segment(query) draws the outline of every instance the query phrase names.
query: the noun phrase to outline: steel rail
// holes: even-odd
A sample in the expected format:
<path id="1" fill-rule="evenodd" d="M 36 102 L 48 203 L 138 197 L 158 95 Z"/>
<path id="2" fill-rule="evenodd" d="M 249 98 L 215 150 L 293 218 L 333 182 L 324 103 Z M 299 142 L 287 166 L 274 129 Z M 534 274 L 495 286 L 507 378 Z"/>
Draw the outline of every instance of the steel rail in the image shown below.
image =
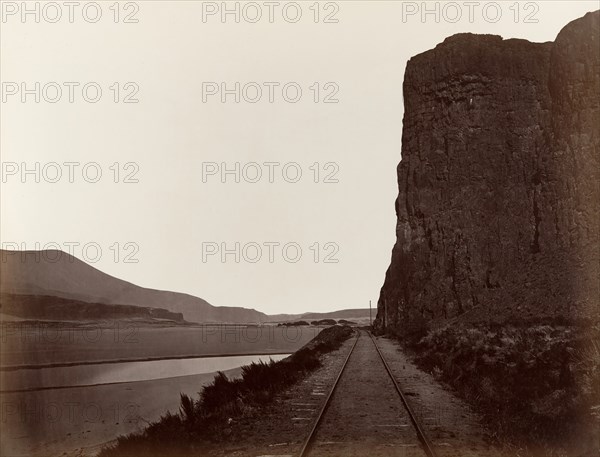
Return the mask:
<path id="1" fill-rule="evenodd" d="M 424 450 L 428 457 L 437 457 L 425 434 L 418 422 L 416 417 L 411 408 L 399 384 L 395 378 L 389 366 L 375 340 L 372 334 L 368 332 L 375 347 L 394 385 L 396 390 L 400 397 L 408 413 L 412 423 L 416 431 L 418 438 L 422 445 Z"/>
<path id="2" fill-rule="evenodd" d="M 372 334 L 368 332 L 370 337 L 397 392 L 407 412 L 415 430 L 419 440 L 427 457 L 437 457 L 424 432 L 419 423 L 397 381 L 393 375 L 389 366 L 375 340 Z M 321 410 L 308 436 L 303 445 L 298 457 L 307 457 L 314 443 L 316 437 L 316 433 L 329 406 L 333 395 L 345 370 L 349 360 L 362 333 L 360 331 L 350 350 Z"/>
<path id="3" fill-rule="evenodd" d="M 336 389 L 349 360 L 355 348 L 359 338 L 360 338 L 361 333 L 360 330 L 355 340 L 334 383 L 322 408 L 299 454 L 299 457 L 306 457 L 308 454 L 314 442 L 316 436 L 316 432 L 329 405 L 332 397 Z"/>

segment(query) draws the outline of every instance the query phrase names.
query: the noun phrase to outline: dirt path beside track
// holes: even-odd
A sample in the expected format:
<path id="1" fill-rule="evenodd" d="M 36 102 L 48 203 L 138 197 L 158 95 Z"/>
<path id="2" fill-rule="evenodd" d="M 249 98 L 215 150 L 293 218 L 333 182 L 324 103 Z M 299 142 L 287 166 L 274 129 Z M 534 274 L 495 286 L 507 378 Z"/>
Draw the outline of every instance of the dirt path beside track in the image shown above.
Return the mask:
<path id="1" fill-rule="evenodd" d="M 388 457 L 421 457 L 425 454 L 418 440 L 413 426 L 370 337 L 365 331 L 359 339 L 318 429 L 309 455 L 317 457 Z M 354 342 L 354 337 L 345 342 L 340 349 L 323 356 L 323 365 L 301 382 L 277 396 L 274 402 L 258 415 L 230 425 L 234 443 L 223 443 L 210 455 L 237 457 L 282 456 L 296 457 L 309 434 Z M 375 338 L 395 378 L 400 384 L 421 426 L 439 457 L 507 457 L 514 454 L 500 452 L 489 444 L 489 436 L 479 418 L 467 405 L 442 387 L 433 377 L 417 368 L 400 349 L 398 343 L 386 338 Z"/>

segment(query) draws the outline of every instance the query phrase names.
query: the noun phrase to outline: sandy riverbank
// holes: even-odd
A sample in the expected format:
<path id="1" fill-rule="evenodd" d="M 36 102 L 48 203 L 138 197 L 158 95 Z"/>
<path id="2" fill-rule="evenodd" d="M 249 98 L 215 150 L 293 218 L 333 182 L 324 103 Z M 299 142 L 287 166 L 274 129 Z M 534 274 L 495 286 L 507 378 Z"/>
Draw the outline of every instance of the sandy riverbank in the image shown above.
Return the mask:
<path id="1" fill-rule="evenodd" d="M 215 373 L 204 374 L 139 382 L 6 394 L 2 394 L 2 455 L 39 457 L 58 456 L 74 457 L 94 455 L 104 445 L 115 439 L 118 435 L 130 433 L 143 428 L 169 410 L 173 412 L 178 410 L 180 393 L 196 396 L 202 386 L 212 381 Z M 241 372 L 239 368 L 225 372 L 230 376 L 236 376 Z"/>

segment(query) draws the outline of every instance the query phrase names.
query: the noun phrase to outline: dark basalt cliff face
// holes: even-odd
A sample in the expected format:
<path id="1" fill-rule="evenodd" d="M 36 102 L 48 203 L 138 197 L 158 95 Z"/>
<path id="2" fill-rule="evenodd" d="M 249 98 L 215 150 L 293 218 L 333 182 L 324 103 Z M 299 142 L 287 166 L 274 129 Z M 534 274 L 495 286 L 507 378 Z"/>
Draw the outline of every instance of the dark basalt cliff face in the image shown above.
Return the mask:
<path id="1" fill-rule="evenodd" d="M 498 321 L 555 318 L 598 320 L 599 306 L 600 52 L 600 12 L 591 13 L 565 26 L 554 43 L 541 44 L 495 36 L 462 34 L 450 37 L 434 49 L 414 57 L 407 64 L 404 85 L 405 114 L 402 141 L 402 160 L 398 167 L 399 195 L 396 202 L 397 239 L 379 300 L 376 325 L 396 332 L 422 321 L 440 320 Z"/>

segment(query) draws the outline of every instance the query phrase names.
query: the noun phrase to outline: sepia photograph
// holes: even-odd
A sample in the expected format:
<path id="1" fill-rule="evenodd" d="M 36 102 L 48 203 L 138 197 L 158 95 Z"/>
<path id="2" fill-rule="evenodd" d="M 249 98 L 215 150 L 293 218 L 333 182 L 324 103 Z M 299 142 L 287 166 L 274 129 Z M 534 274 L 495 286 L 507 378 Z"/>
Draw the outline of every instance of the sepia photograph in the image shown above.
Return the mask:
<path id="1" fill-rule="evenodd" d="M 0 457 L 600 457 L 600 0 L 403 1 L 393 0 L 202 1 L 197 0 L 0 1 Z"/>

